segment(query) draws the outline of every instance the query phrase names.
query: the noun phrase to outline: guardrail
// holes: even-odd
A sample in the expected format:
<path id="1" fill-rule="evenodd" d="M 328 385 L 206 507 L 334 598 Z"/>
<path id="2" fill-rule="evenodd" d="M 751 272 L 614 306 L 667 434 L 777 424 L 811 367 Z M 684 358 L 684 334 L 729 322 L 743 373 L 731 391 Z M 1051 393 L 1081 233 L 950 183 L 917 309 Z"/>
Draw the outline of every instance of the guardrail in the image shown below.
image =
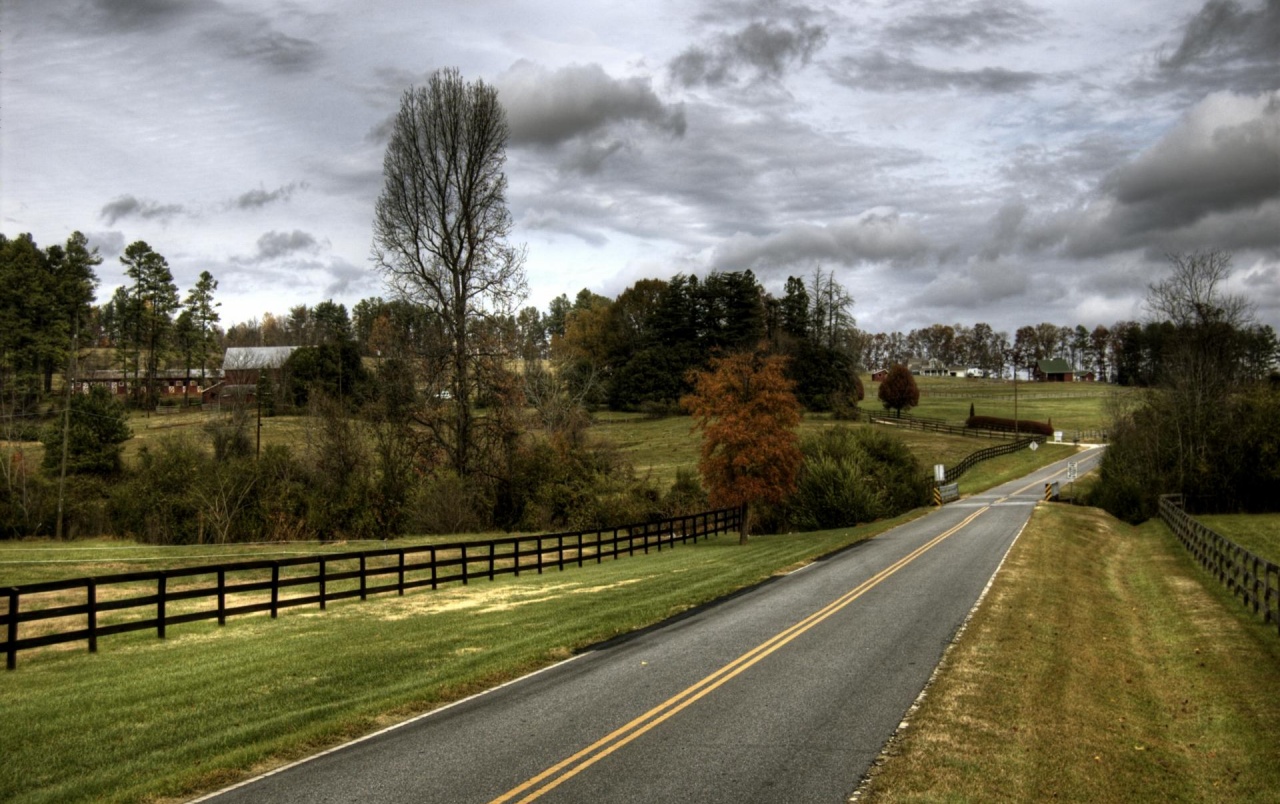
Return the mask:
<path id="1" fill-rule="evenodd" d="M 0 652 L 5 652 L 7 669 L 14 670 L 19 651 L 83 640 L 94 653 L 101 637 L 133 631 L 152 630 L 163 640 L 169 626 L 214 619 L 222 626 L 230 616 L 268 612 L 274 620 L 282 608 L 316 606 L 323 611 L 330 601 L 371 595 L 455 583 L 468 584 L 470 580 L 564 568 L 569 565 L 648 552 L 740 529 L 742 510 L 733 508 L 613 528 L 459 543 L 392 548 L 271 560 L 247 561 L 34 583 L 0 589 L 6 608 L 0 616 Z M 40 633 L 23 637 L 20 626 L 37 624 Z M 142 610 L 143 617 L 121 618 L 122 612 Z"/>
<path id="2" fill-rule="evenodd" d="M 1159 516 L 1198 562 L 1234 594 L 1241 598 L 1246 608 L 1250 608 L 1268 624 L 1275 623 L 1280 634 L 1280 566 L 1258 556 L 1223 536 L 1192 517 L 1184 511 L 1182 494 L 1160 495 L 1158 506 Z"/>

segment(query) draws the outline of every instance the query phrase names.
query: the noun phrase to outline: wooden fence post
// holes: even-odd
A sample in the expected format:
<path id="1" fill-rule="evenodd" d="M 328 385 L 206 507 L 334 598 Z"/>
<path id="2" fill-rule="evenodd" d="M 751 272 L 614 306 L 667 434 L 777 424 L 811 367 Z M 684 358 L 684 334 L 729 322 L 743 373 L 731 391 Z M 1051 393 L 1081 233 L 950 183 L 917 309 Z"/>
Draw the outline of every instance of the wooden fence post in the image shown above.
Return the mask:
<path id="1" fill-rule="evenodd" d="M 468 585 L 468 568 L 467 547 L 465 543 L 461 544 L 462 580 L 463 585 Z"/>
<path id="2" fill-rule="evenodd" d="M 405 553 L 404 549 L 401 549 L 398 554 L 398 596 L 404 596 L 405 571 Z"/>
<path id="3" fill-rule="evenodd" d="M 359 572 L 360 594 L 360 599 L 363 601 L 367 599 L 367 592 L 366 573 L 367 569 L 366 556 L 362 553 L 359 559 Z"/>
<path id="4" fill-rule="evenodd" d="M 17 652 L 16 645 L 18 634 L 18 617 L 20 597 L 19 591 L 15 588 L 10 588 L 8 595 L 8 612 L 6 664 L 7 670 L 14 670 L 16 666 L 16 656 Z"/>
<path id="5" fill-rule="evenodd" d="M 91 578 L 86 585 L 86 591 L 88 643 L 89 652 L 96 653 L 97 649 L 97 613 L 96 590 L 96 581 Z"/>
<path id="6" fill-rule="evenodd" d="M 278 560 L 272 560 L 272 567 L 271 601 L 270 616 L 272 619 L 276 619 L 278 615 L 279 591 L 279 580 L 280 568 Z"/>
<path id="7" fill-rule="evenodd" d="M 225 626 L 226 618 L 225 569 L 220 568 L 217 573 L 217 600 L 218 622 L 219 626 Z"/>
<path id="8" fill-rule="evenodd" d="M 164 639 L 166 635 L 165 630 L 166 589 L 167 583 L 166 575 L 162 574 L 158 577 L 157 584 L 157 635 L 159 639 Z"/>
<path id="9" fill-rule="evenodd" d="M 319 603 L 321 611 L 326 609 L 326 559 L 322 558 L 319 561 Z"/>

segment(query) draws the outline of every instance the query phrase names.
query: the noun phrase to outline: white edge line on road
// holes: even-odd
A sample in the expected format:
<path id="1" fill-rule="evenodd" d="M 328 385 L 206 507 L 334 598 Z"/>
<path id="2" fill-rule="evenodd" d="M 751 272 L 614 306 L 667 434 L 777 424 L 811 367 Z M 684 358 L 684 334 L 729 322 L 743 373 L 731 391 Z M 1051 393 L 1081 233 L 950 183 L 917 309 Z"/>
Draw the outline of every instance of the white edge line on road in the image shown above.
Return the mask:
<path id="1" fill-rule="evenodd" d="M 867 792 L 876 770 L 887 760 L 887 754 L 908 726 L 913 715 L 919 709 L 945 663 L 967 628 L 972 618 L 985 599 L 1005 561 L 1030 521 L 1029 515 L 1027 519 L 1021 526 L 969 612 L 960 625 L 919 694 L 908 709 L 899 725 L 888 739 L 860 782 L 858 787 L 850 796 L 847 801 L 851 803 L 859 801 Z"/>
<path id="2" fill-rule="evenodd" d="M 257 782 L 268 777 L 275 775 L 388 733 L 392 732 L 494 692 L 577 660 L 586 654 L 576 654 L 568 658 L 493 687 L 412 717 L 408 719 L 281 766 L 234 784 L 189 800 L 186 804 L 197 804 Z"/>

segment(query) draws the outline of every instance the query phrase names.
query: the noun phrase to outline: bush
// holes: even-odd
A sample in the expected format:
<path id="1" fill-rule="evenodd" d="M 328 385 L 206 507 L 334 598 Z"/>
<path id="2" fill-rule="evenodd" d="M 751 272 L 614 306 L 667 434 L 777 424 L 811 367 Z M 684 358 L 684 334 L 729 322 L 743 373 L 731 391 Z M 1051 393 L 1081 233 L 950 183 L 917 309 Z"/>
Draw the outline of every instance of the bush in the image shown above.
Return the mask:
<path id="1" fill-rule="evenodd" d="M 1029 435 L 1038 435 L 1053 436 L 1054 432 L 1051 422 L 1047 423 L 1029 420 L 1018 420 L 1007 418 L 971 415 L 966 421 L 966 427 L 972 429 L 983 429 L 1004 432 L 1014 432 L 1025 433 Z"/>
<path id="2" fill-rule="evenodd" d="M 495 492 L 494 521 L 500 527 L 529 531 L 550 530 L 585 530 L 640 522 L 661 518 L 664 508 L 662 496 L 651 484 L 636 477 L 633 469 L 613 446 L 600 443 L 573 444 L 565 440 L 530 435 L 520 443 L 511 459 L 506 476 L 499 483 Z"/>
<path id="3" fill-rule="evenodd" d="M 663 515 L 667 517 L 683 516 L 703 512 L 709 509 L 709 502 L 705 491 L 702 486 L 698 473 L 694 470 L 682 467 L 677 469 L 676 479 L 668 490 L 662 501 Z"/>
<path id="4" fill-rule="evenodd" d="M 487 518 L 483 514 L 487 501 L 477 485 L 461 478 L 451 470 L 446 469 L 434 474 L 412 488 L 407 507 L 406 528 L 409 532 L 417 534 L 450 534 L 483 531 L 488 525 Z"/>
<path id="5" fill-rule="evenodd" d="M 142 448 L 139 453 L 139 466 L 114 487 L 110 496 L 109 510 L 112 522 L 119 535 L 132 537 L 144 542 L 155 544 L 189 544 L 201 541 L 202 508 L 196 488 L 203 463 L 207 460 L 201 448 L 189 438 L 182 436 L 169 436 Z"/>
<path id="6" fill-rule="evenodd" d="M 928 502 L 929 481 L 918 461 L 905 445 L 892 435 L 868 428 L 835 427 L 806 438 L 800 447 L 805 459 L 795 493 L 789 502 L 788 512 L 791 525 L 800 530 L 817 530 L 848 526 L 896 515 Z"/>

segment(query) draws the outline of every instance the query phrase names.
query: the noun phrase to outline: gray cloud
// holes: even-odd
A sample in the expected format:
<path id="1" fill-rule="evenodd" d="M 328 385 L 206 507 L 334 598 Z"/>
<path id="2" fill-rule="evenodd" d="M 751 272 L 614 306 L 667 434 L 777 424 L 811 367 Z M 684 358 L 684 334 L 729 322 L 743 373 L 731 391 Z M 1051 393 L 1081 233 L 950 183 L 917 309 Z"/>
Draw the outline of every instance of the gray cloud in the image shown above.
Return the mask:
<path id="1" fill-rule="evenodd" d="M 231 204 L 240 209 L 258 209 L 279 201 L 288 201 L 296 190 L 308 187 L 305 182 L 294 182 L 269 192 L 261 188 L 244 193 L 237 197 Z"/>
<path id="2" fill-rule="evenodd" d="M 279 72 L 292 73 L 305 71 L 318 64 L 322 56 L 321 50 L 317 44 L 309 40 L 293 37 L 274 30 L 266 30 L 259 33 L 248 33 L 229 28 L 227 44 L 230 54 L 236 58 L 253 60 Z"/>
<path id="3" fill-rule="evenodd" d="M 201 15 L 212 9 L 222 9 L 219 3 L 200 0 L 92 0 L 86 5 L 87 13 L 83 19 L 90 24 L 121 32 L 152 32 L 187 23 L 192 17 Z"/>
<path id="4" fill-rule="evenodd" d="M 639 123 L 677 137 L 685 135 L 686 124 L 683 107 L 664 104 L 657 96 L 646 78 L 614 79 L 597 64 L 568 66 L 553 72 L 522 59 L 495 81 L 510 124 L 512 144 L 517 145 L 553 146 L 626 123 Z"/>
<path id="5" fill-rule="evenodd" d="M 319 250 L 319 244 L 313 236 L 298 229 L 288 233 L 273 231 L 264 234 L 257 240 L 257 260 L 269 260 L 287 256 L 298 252 L 313 253 Z"/>
<path id="6" fill-rule="evenodd" d="M 939 273 L 908 301 L 911 308 L 932 308 L 947 312 L 940 314 L 937 320 L 942 321 L 961 315 L 966 317 L 975 309 L 989 308 L 993 304 L 1023 296 L 1029 290 L 1030 278 L 1018 266 L 998 261 L 981 260 L 965 267 Z"/>
<path id="7" fill-rule="evenodd" d="M 721 35 L 708 47 L 692 46 L 671 61 L 668 68 L 672 81 L 685 86 L 704 84 L 714 86 L 736 83 L 743 72 L 751 72 L 755 80 L 778 80 L 792 64 L 806 65 L 829 37 L 824 26 L 797 20 L 792 22 L 754 21 L 735 33 Z"/>
<path id="8" fill-rule="evenodd" d="M 1013 250 L 1017 241 L 1021 227 L 1029 212 L 1028 207 L 1022 200 L 1007 202 L 998 211 L 991 222 L 992 236 L 979 255 L 986 261 L 993 262 L 1003 255 Z"/>
<path id="9" fill-rule="evenodd" d="M 103 232 L 86 232 L 90 247 L 98 249 L 101 255 L 106 259 L 114 257 L 122 253 L 125 247 L 125 237 L 123 233 L 118 231 L 107 231 Z"/>
<path id="10" fill-rule="evenodd" d="M 1209 59 L 1232 59 L 1259 60 L 1275 63 L 1280 56 L 1280 0 L 1267 0 L 1261 8 L 1246 10 L 1235 0 L 1209 0 L 1187 25 L 1179 46 L 1169 57 L 1161 60 L 1161 66 L 1167 69 L 1178 69 Z"/>
<path id="11" fill-rule="evenodd" d="M 801 223 L 786 226 L 766 236 L 738 235 L 729 238 L 713 251 L 711 266 L 716 269 L 729 270 L 753 269 L 765 276 L 792 268 L 832 263 L 850 267 L 864 262 L 905 261 L 919 257 L 927 251 L 928 243 L 924 236 L 893 210 L 873 210 L 857 217 L 820 225 Z"/>
<path id="12" fill-rule="evenodd" d="M 1010 42 L 1021 42 L 1029 40 L 1043 31 L 1045 27 L 1041 20 L 1041 12 L 1019 0 L 985 0 L 960 10 L 953 4 L 947 4 L 944 10 L 911 15 L 885 29 L 886 38 L 900 46 L 931 45 L 954 49 L 968 49 L 983 48 Z"/>
<path id="13" fill-rule="evenodd" d="M 1178 42 L 1166 42 L 1155 51 L 1151 68 L 1133 79 L 1125 89 L 1135 96 L 1170 93 L 1190 101 L 1199 99 L 1212 92 L 1225 90 L 1252 93 L 1275 89 L 1280 71 L 1280 0 L 1265 0 L 1260 7 L 1246 8 L 1236 0 L 1210 0 L 1184 25 Z"/>
<path id="14" fill-rule="evenodd" d="M 1280 198 L 1280 90 L 1250 97 L 1226 93 L 1214 94 L 1192 108 L 1164 138 L 1109 175 L 1100 185 L 1098 198 L 1088 208 L 1062 216 L 1053 224 L 1067 239 L 1068 252 L 1080 256 L 1094 256 L 1128 248 L 1280 248 L 1280 228 L 1275 227 Z"/>
<path id="15" fill-rule="evenodd" d="M 65 17 L 66 23 L 92 34 L 154 36 L 163 36 L 168 43 L 179 42 L 182 35 L 190 35 L 193 39 L 181 47 L 186 52 L 197 50 L 216 52 L 231 59 L 255 62 L 277 72 L 294 73 L 312 68 L 322 57 L 322 50 L 315 42 L 278 31 L 268 15 L 231 8 L 216 0 L 88 0 L 81 13 Z"/>
<path id="16" fill-rule="evenodd" d="M 135 217 L 150 220 L 156 220 L 167 221 L 173 217 L 184 212 L 185 208 L 178 204 L 161 204 L 155 201 L 139 199 L 131 195 L 123 195 L 103 206 L 99 214 L 102 219 L 109 225 L 113 225 L 121 219 Z"/>
<path id="17" fill-rule="evenodd" d="M 1028 89 L 1046 80 L 1045 76 L 1036 72 L 1016 71 L 998 67 L 989 67 L 976 70 L 930 68 L 906 58 L 893 57 L 881 51 L 874 51 L 861 56 L 843 58 L 831 71 L 832 79 L 851 88 L 884 92 L 957 90 L 990 93 L 1010 93 Z"/>

